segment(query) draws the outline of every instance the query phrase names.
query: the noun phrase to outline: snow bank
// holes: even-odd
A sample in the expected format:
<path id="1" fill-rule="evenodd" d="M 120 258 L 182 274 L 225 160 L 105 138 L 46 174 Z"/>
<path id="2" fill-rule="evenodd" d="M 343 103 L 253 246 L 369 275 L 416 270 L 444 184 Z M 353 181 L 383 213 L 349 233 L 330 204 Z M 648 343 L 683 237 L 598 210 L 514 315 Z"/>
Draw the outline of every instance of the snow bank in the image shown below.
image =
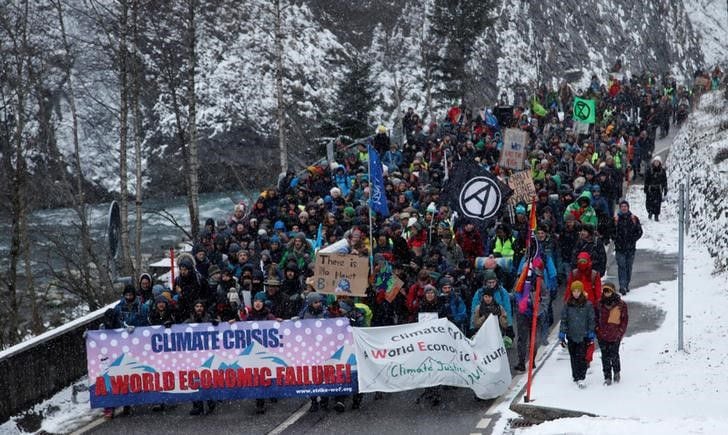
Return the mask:
<path id="1" fill-rule="evenodd" d="M 721 92 L 713 92 L 703 96 L 696 110 L 692 113 L 675 139 L 667 163 L 669 191 L 667 209 L 676 215 L 679 184 L 687 181 L 690 185 L 690 206 L 691 234 L 704 244 L 713 258 L 718 269 L 725 271 L 728 267 L 728 234 L 726 230 L 728 220 L 728 159 L 716 163 L 715 158 L 721 150 L 728 151 L 728 103 Z"/>

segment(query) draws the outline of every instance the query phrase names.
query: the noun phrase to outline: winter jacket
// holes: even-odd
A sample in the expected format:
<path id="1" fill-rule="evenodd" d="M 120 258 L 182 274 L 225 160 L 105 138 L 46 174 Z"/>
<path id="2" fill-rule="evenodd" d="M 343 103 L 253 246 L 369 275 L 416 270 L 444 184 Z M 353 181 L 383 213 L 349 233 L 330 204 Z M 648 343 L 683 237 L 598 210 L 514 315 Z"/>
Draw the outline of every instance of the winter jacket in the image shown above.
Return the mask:
<path id="1" fill-rule="evenodd" d="M 396 172 L 403 161 L 403 157 L 401 151 L 392 151 L 390 150 L 385 153 L 382 159 L 382 163 L 387 166 L 390 173 Z"/>
<path id="2" fill-rule="evenodd" d="M 620 212 L 615 218 L 615 232 L 614 236 L 615 244 L 615 251 L 623 252 L 626 251 L 634 251 L 636 248 L 636 242 L 640 239 L 643 234 L 641 224 L 638 218 L 630 212 L 623 214 Z"/>
<path id="3" fill-rule="evenodd" d="M 576 343 L 580 343 L 584 341 L 593 341 L 594 337 L 595 323 L 595 318 L 594 309 L 591 303 L 584 297 L 575 300 L 572 296 L 562 310 L 560 332 L 565 335 L 568 340 Z"/>
<path id="4" fill-rule="evenodd" d="M 574 226 L 574 230 L 570 230 L 565 226 L 563 230 L 559 235 L 559 246 L 561 254 L 562 261 L 569 263 L 571 263 L 572 257 L 572 253 L 576 244 L 579 239 L 579 230 L 577 226 Z"/>
<path id="5" fill-rule="evenodd" d="M 543 277 L 535 275 L 530 278 L 530 290 L 528 293 L 524 290 L 515 292 L 516 305 L 519 309 L 519 313 L 528 317 L 533 317 L 533 310 L 536 294 L 537 281 L 541 281 L 541 286 L 540 299 L 538 302 L 538 316 L 543 316 L 547 313 L 550 298 L 550 294 L 543 282 Z M 525 302 L 525 311 L 521 311 L 520 308 Z M 528 281 L 525 285 L 529 285 Z"/>
<path id="6" fill-rule="evenodd" d="M 571 260 L 572 267 L 576 267 L 578 255 L 585 252 L 585 253 L 589 253 L 593 269 L 597 271 L 602 277 L 606 272 L 606 265 L 607 261 L 606 250 L 601 240 L 597 238 L 593 238 L 592 240 L 588 241 L 581 239 L 577 241 L 572 254 L 572 262 Z"/>
<path id="7" fill-rule="evenodd" d="M 211 299 L 207 281 L 201 277 L 201 275 L 195 271 L 190 271 L 191 273 L 184 277 L 181 275 L 175 278 L 175 290 L 178 286 L 181 290 L 178 302 L 178 308 L 183 318 L 191 314 L 194 302 L 199 299 L 207 300 Z"/>
<path id="8" fill-rule="evenodd" d="M 169 303 L 164 311 L 159 311 L 155 308 L 149 313 L 148 318 L 148 325 L 163 325 L 172 324 L 176 323 L 173 311 Z"/>
<path id="9" fill-rule="evenodd" d="M 557 271 L 553 259 L 549 256 L 544 256 L 544 265 L 543 284 L 543 289 L 551 292 L 556 290 L 558 285 Z M 516 276 L 520 276 L 520 275 L 523 270 L 527 258 L 523 257 L 520 262 L 518 267 Z"/>
<path id="10" fill-rule="evenodd" d="M 593 207 L 591 206 L 592 198 L 591 192 L 585 190 L 576 200 L 567 207 L 563 215 L 564 219 L 570 214 L 583 224 L 592 225 L 595 229 L 598 224 L 596 213 Z M 590 202 L 585 208 L 581 208 L 579 204 L 579 199 L 585 198 Z"/>
<path id="11" fill-rule="evenodd" d="M 419 305 L 420 301 L 424 298 L 424 285 L 416 281 L 409 289 L 407 293 L 406 300 L 406 307 L 410 314 L 409 319 L 411 321 L 416 321 L 416 316 L 419 311 Z"/>
<path id="12" fill-rule="evenodd" d="M 566 286 L 566 290 L 571 288 L 571 283 L 577 280 L 582 283 L 585 294 L 595 308 L 602 296 L 601 278 L 598 272 L 592 268 L 591 258 L 588 253 L 582 253 L 577 257 L 580 259 L 586 259 L 587 263 L 572 270 L 568 276 Z M 564 302 L 567 302 L 571 295 L 569 291 L 567 290 L 564 296 Z"/>
<path id="13" fill-rule="evenodd" d="M 473 313 L 474 329 L 480 329 L 490 315 L 492 314 L 498 317 L 500 327 L 504 329 L 509 326 L 504 307 L 496 302 L 494 301 L 490 304 L 486 304 L 482 302 L 478 305 Z"/>
<path id="14" fill-rule="evenodd" d="M 438 313 L 438 318 L 448 318 L 448 306 L 441 301 L 440 299 L 436 298 L 433 302 L 428 301 L 423 297 L 419 302 L 418 309 L 418 313 Z"/>
<path id="15" fill-rule="evenodd" d="M 513 317 L 511 299 L 510 294 L 500 284 L 494 293 L 494 302 L 501 306 L 506 317 L 507 326 L 513 326 Z M 470 327 L 476 329 L 475 320 L 475 313 L 478 307 L 482 303 L 483 288 L 479 288 L 473 297 L 471 304 L 471 318 Z"/>
<path id="16" fill-rule="evenodd" d="M 324 319 L 329 317 L 329 311 L 326 306 L 322 304 L 320 310 L 314 310 L 310 305 L 306 304 L 298 314 L 299 319 Z"/>
<path id="17" fill-rule="evenodd" d="M 622 300 L 619 294 L 613 293 L 609 299 L 603 297 L 599 303 L 599 320 L 597 330 L 597 336 L 600 341 L 612 343 L 620 341 L 625 334 L 628 323 L 628 311 L 626 303 Z"/>
<path id="18" fill-rule="evenodd" d="M 478 230 L 474 228 L 472 232 L 467 232 L 461 228 L 456 235 L 456 241 L 461 248 L 465 257 L 472 261 L 473 258 L 483 256 L 484 254 L 484 244 L 481 236 Z"/>
<path id="19" fill-rule="evenodd" d="M 120 326 L 118 327 L 133 326 L 148 326 L 149 305 L 142 303 L 139 297 L 135 297 L 134 301 L 128 302 L 123 296 L 120 302 L 114 307 L 115 324 Z"/>
<path id="20" fill-rule="evenodd" d="M 449 295 L 442 294 L 444 295 L 439 296 L 441 304 L 447 307 L 447 318 L 457 326 L 462 329 L 466 324 L 467 316 L 465 303 L 461 297 L 452 291 Z"/>

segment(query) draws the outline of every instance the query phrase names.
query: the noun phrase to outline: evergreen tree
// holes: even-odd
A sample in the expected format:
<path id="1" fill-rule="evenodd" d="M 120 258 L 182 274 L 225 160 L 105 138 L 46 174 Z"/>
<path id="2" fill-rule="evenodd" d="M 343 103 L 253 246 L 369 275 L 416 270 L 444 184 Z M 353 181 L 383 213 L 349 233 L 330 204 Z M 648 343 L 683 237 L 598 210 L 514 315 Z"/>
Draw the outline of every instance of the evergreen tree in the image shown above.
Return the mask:
<path id="1" fill-rule="evenodd" d="M 339 86 L 337 93 L 337 113 L 332 116 L 340 134 L 355 138 L 361 138 L 373 134 L 369 121 L 369 117 L 378 103 L 375 85 L 371 77 L 371 71 L 372 65 L 370 61 L 353 56 L 346 61 L 345 66 L 347 70 Z"/>
<path id="2" fill-rule="evenodd" d="M 466 83 L 468 76 L 467 65 L 476 49 L 476 41 L 493 21 L 490 12 L 495 5 L 495 0 L 435 0 L 429 15 L 433 33 L 439 49 L 432 51 L 432 61 L 435 78 L 444 85 L 438 92 L 439 96 L 451 100 L 462 100 L 466 93 Z"/>

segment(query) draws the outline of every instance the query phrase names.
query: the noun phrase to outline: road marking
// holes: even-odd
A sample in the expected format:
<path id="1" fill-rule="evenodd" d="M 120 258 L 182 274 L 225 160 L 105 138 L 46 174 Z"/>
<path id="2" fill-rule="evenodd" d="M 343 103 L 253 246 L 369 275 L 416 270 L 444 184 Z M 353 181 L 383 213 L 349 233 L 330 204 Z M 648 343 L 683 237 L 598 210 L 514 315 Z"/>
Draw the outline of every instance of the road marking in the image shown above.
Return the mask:
<path id="1" fill-rule="evenodd" d="M 482 418 L 478 423 L 476 426 L 477 429 L 484 429 L 488 427 L 492 419 L 490 418 Z"/>
<path id="2" fill-rule="evenodd" d="M 71 433 L 71 435 L 81 435 L 97 427 L 106 422 L 106 419 L 102 417 L 95 420 Z"/>
<path id="3" fill-rule="evenodd" d="M 298 421 L 302 417 L 306 414 L 310 406 L 310 402 L 306 401 L 298 410 L 291 415 L 274 429 L 267 434 L 270 435 L 277 435 L 282 433 L 286 429 Z"/>
<path id="4" fill-rule="evenodd" d="M 470 433 L 470 435 L 482 435 L 482 433 L 478 432 L 473 432 L 475 433 Z"/>

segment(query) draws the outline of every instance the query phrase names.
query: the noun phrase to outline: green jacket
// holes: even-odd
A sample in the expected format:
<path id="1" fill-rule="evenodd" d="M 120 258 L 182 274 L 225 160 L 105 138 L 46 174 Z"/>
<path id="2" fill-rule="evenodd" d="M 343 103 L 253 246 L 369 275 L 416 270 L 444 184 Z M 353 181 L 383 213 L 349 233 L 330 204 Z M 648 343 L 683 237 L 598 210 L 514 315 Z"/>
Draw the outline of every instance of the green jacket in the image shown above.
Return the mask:
<path id="1" fill-rule="evenodd" d="M 570 213 L 579 221 L 583 224 L 588 224 L 596 229 L 598 222 L 596 214 L 592 206 L 591 207 L 592 197 L 591 192 L 585 190 L 577 199 L 566 208 L 563 216 L 564 220 Z M 578 203 L 581 198 L 585 198 L 590 202 L 583 210 Z"/>

